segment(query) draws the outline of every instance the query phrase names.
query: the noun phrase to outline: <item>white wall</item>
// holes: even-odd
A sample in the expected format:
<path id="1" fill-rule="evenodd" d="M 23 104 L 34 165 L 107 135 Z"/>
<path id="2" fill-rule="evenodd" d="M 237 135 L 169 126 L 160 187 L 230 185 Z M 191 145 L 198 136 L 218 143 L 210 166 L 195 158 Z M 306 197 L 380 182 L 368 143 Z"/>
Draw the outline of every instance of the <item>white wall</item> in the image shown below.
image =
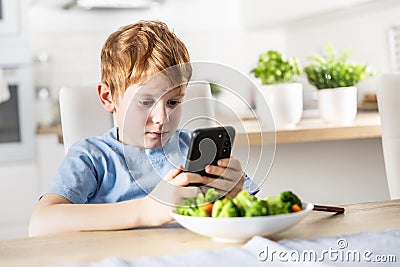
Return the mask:
<path id="1" fill-rule="evenodd" d="M 258 196 L 263 197 L 277 194 L 286 190 L 292 190 L 308 201 L 319 204 L 335 205 L 386 200 L 390 198 L 385 173 L 381 139 L 375 138 L 371 139 L 333 141 L 289 144 L 277 144 L 274 159 L 271 165 L 271 152 L 272 147 L 264 147 L 264 155 L 258 167 L 256 165 L 257 153 L 248 154 L 248 149 L 236 147 L 235 155 L 241 160 L 242 164 L 249 158 L 249 164 L 246 171 L 257 183 L 263 182 Z M 265 170 L 270 164 L 270 172 L 266 175 Z M 253 150 L 258 151 L 259 147 Z"/>
<path id="2" fill-rule="evenodd" d="M 328 15 L 307 19 L 290 24 L 286 29 L 288 50 L 292 54 L 296 54 L 305 64 L 307 61 L 307 56 L 320 52 L 324 47 L 327 42 L 332 43 L 337 50 L 342 52 L 348 49 L 352 51 L 350 59 L 363 63 L 367 63 L 384 73 L 390 70 L 389 48 L 387 34 L 390 27 L 396 25 L 400 25 L 400 2 L 396 5 L 392 4 L 380 4 L 378 3 L 342 11 Z"/>
<path id="3" fill-rule="evenodd" d="M 391 64 L 388 37 L 388 32 L 389 28 L 395 25 L 400 25 L 400 1 L 385 0 L 383 1 L 375 1 L 368 4 L 328 14 L 324 14 L 311 18 L 300 20 L 287 24 L 285 28 L 287 43 L 287 49 L 290 54 L 298 56 L 303 66 L 308 63 L 307 57 L 320 52 L 325 48 L 325 44 L 329 42 L 340 52 L 350 49 L 352 53 L 349 58 L 355 62 L 368 64 L 380 73 L 391 71 Z M 375 92 L 378 85 L 375 83 L 375 79 L 369 79 L 359 85 L 358 101 L 361 101 L 363 94 L 367 92 Z"/>
<path id="4" fill-rule="evenodd" d="M 0 197 L 0 239 L 20 238 L 27 237 L 29 219 L 41 193 L 47 187 L 54 176 L 64 156 L 64 149 L 63 145 L 58 143 L 58 137 L 54 134 L 42 134 L 37 137 L 37 157 L 35 161 L 31 162 L 20 161 L 0 165 L 0 187 L 3 191 Z"/>
<path id="5" fill-rule="evenodd" d="M 256 64 L 260 53 L 272 48 L 278 48 L 285 51 L 285 39 L 282 31 L 266 30 L 248 31 L 242 27 L 239 0 L 231 1 L 227 0 L 221 1 L 201 0 L 193 1 L 169 0 L 165 4 L 149 10 L 84 10 L 76 8 L 65 10 L 60 8 L 62 1 L 56 1 L 42 0 L 31 6 L 29 14 L 32 48 L 35 54 L 45 51 L 49 54 L 50 60 L 51 87 L 53 98 L 57 98 L 59 88 L 66 86 L 95 86 L 100 79 L 99 64 L 99 58 L 101 47 L 107 36 L 119 27 L 143 19 L 157 19 L 165 22 L 186 43 L 193 61 L 210 61 L 225 64 L 247 74 Z"/>

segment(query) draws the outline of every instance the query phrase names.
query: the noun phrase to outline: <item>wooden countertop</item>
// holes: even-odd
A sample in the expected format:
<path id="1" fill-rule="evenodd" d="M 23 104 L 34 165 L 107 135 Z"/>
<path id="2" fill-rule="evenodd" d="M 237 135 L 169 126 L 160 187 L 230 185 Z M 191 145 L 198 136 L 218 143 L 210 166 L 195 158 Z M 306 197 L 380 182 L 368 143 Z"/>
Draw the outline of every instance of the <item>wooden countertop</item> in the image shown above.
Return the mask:
<path id="1" fill-rule="evenodd" d="M 245 127 L 244 130 L 238 132 L 235 143 L 238 146 L 249 144 L 250 145 L 256 145 L 269 144 L 275 139 L 277 144 L 295 143 L 314 142 L 357 139 L 376 138 L 380 138 L 381 136 L 380 117 L 378 112 L 358 112 L 355 121 L 349 125 L 342 125 L 324 122 L 319 118 L 315 116 L 303 117 L 297 126 L 292 129 L 277 129 L 275 133 L 268 131 L 263 131 L 255 120 L 243 121 L 243 127 L 234 127 L 238 129 Z M 225 124 L 230 124 L 234 126 L 241 122 L 228 122 Z"/>
<path id="2" fill-rule="evenodd" d="M 243 244 L 217 243 L 208 238 L 193 233 L 181 227 L 174 222 L 166 227 L 154 228 L 149 228 L 120 231 L 86 232 L 79 232 L 32 238 L 0 241 L 0 266 L 43 266 L 72 263 L 87 263 L 101 260 L 107 257 L 117 256 L 126 259 L 132 259 L 145 256 L 155 256 L 182 253 L 197 250 L 217 250 L 225 247 L 238 246 Z M 345 205 L 346 212 L 340 215 L 324 212 L 313 211 L 295 226 L 287 230 L 269 237 L 271 239 L 276 241 L 284 239 L 309 239 L 321 236 L 332 236 L 357 233 L 363 231 L 380 231 L 400 228 L 400 200 Z"/>
<path id="3" fill-rule="evenodd" d="M 274 132 L 262 130 L 255 119 L 245 119 L 241 122 L 237 121 L 222 120 L 224 124 L 233 126 L 237 129 L 243 128 L 243 130 L 237 130 L 235 146 L 270 144 L 275 139 L 277 144 L 315 142 L 356 139 L 377 138 L 381 138 L 380 118 L 378 112 L 361 112 L 359 111 L 354 122 L 349 125 L 341 125 L 324 122 L 315 115 L 306 115 L 295 128 L 291 129 L 278 130 Z M 62 144 L 62 132 L 60 124 L 53 127 L 39 128 L 37 134 L 57 134 Z M 237 125 L 243 125 L 240 127 Z"/>

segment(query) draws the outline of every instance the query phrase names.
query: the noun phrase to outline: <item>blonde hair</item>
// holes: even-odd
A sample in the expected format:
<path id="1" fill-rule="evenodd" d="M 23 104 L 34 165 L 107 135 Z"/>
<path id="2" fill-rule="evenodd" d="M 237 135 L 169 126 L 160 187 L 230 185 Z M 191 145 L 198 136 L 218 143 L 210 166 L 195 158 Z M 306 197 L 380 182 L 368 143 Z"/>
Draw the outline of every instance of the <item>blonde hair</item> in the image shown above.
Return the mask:
<path id="1" fill-rule="evenodd" d="M 143 84 L 147 76 L 169 68 L 173 66 L 190 62 L 189 54 L 185 45 L 174 33 L 169 30 L 166 24 L 158 21 L 139 21 L 139 22 L 122 27 L 108 37 L 103 46 L 101 53 L 101 76 L 102 82 L 106 83 L 109 87 L 113 96 L 125 92 L 126 88 L 134 84 Z M 188 71 L 187 75 L 191 75 L 191 67 Z"/>

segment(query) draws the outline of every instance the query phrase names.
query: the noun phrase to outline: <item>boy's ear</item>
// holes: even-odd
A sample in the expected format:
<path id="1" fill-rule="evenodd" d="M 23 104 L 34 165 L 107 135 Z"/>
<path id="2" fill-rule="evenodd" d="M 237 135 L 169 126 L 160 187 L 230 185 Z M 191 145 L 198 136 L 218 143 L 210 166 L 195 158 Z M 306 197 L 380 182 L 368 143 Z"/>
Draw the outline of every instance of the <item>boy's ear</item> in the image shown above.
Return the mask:
<path id="1" fill-rule="evenodd" d="M 110 87 L 105 83 L 104 82 L 100 82 L 97 86 L 97 90 L 100 102 L 104 109 L 109 112 L 114 112 L 116 108 L 113 99 Z"/>

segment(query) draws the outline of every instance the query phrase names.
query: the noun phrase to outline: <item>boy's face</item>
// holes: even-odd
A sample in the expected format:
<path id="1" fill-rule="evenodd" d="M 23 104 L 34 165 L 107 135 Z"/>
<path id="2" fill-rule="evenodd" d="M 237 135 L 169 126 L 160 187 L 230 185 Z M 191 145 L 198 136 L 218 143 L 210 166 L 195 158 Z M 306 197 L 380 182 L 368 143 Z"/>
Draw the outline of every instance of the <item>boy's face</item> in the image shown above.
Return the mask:
<path id="1" fill-rule="evenodd" d="M 171 137 L 175 133 L 180 121 L 182 110 L 181 104 L 183 96 L 183 92 L 182 88 L 176 88 L 170 89 L 155 83 L 139 86 L 132 86 L 128 88 L 116 106 L 115 113 L 119 129 L 119 139 L 121 142 L 143 148 L 158 148 L 164 145 Z"/>

